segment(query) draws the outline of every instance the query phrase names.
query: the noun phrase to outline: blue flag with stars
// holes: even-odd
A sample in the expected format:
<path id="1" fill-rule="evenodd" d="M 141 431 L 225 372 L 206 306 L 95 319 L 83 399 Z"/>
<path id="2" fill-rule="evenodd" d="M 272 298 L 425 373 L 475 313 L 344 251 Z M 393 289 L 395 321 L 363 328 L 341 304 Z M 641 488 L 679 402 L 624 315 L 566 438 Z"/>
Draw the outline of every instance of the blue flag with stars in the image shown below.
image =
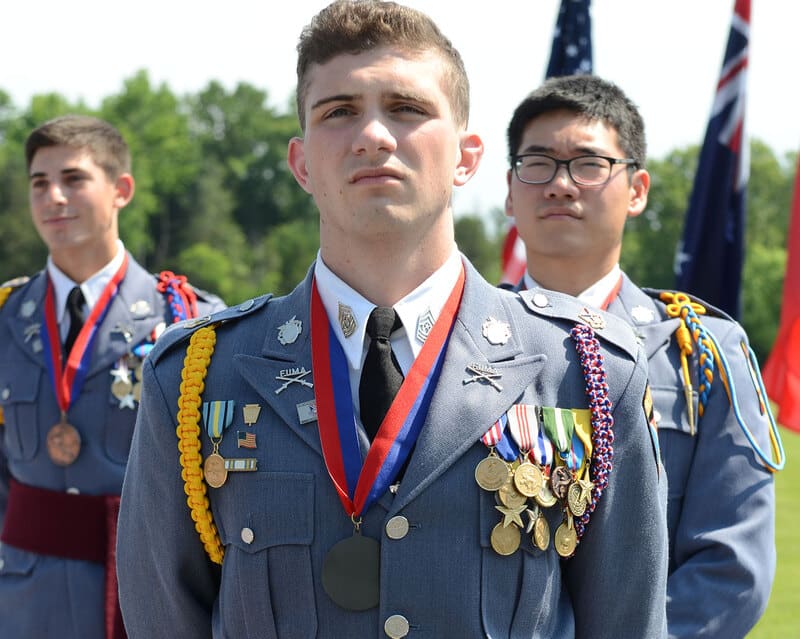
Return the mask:
<path id="1" fill-rule="evenodd" d="M 590 0 L 562 0 L 554 31 L 551 52 L 545 78 L 560 76 L 582 74 L 591 74 L 593 69 L 590 9 Z M 503 244 L 501 259 L 502 270 L 501 283 L 515 285 L 520 281 L 526 270 L 526 253 L 524 243 L 513 224 L 509 230 Z"/>
<path id="2" fill-rule="evenodd" d="M 677 288 L 700 297 L 738 319 L 740 312 L 740 293 L 744 251 L 744 239 L 746 188 L 749 175 L 749 148 L 745 130 L 745 107 L 750 21 L 750 0 L 736 0 L 729 36 L 715 98 L 684 223 L 683 235 L 675 260 Z"/>
<path id="3" fill-rule="evenodd" d="M 590 10 L 590 0 L 562 0 L 555 28 L 548 68 L 545 77 L 552 77 L 579 74 L 591 74 L 593 70 Z"/>

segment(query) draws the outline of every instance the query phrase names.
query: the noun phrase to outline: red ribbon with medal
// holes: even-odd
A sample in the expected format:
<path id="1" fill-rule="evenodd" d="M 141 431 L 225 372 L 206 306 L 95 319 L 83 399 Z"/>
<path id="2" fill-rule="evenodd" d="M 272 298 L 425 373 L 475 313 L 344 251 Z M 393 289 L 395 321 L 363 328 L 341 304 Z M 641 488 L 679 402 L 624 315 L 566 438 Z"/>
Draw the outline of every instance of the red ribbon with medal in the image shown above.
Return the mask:
<path id="1" fill-rule="evenodd" d="M 67 355 L 65 364 L 63 360 L 55 309 L 54 293 L 52 283 L 48 278 L 45 299 L 43 341 L 46 351 L 45 359 L 61 414 L 60 421 L 49 430 L 47 437 L 48 453 L 52 461 L 59 466 L 67 466 L 73 463 L 80 453 L 81 439 L 78 430 L 67 421 L 66 415 L 74 399 L 78 397 L 88 372 L 94 338 L 106 315 L 124 277 L 128 266 L 128 257 L 126 253 L 121 265 L 104 289 L 77 337 L 71 351 Z"/>
<path id="2" fill-rule="evenodd" d="M 423 424 L 443 361 L 449 335 L 461 300 L 465 278 L 463 269 L 439 316 L 407 375 L 362 464 L 354 415 L 346 359 L 329 321 L 315 282 L 312 287 L 311 320 L 312 363 L 315 381 L 314 387 L 322 452 L 329 475 L 346 513 L 354 524 L 354 535 L 334 545 L 327 553 L 322 572 L 322 583 L 326 592 L 337 605 L 350 610 L 367 610 L 377 605 L 379 600 L 379 542 L 360 533 L 361 514 L 387 490 L 411 452 Z"/>

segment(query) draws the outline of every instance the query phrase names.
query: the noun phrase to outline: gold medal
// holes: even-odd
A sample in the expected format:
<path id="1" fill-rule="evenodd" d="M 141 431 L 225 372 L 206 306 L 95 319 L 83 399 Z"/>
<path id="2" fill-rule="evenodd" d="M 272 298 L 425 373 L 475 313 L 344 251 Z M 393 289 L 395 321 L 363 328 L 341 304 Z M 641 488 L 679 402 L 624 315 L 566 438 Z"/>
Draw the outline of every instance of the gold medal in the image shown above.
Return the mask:
<path id="1" fill-rule="evenodd" d="M 521 535 L 519 528 L 515 525 L 504 526 L 503 522 L 499 522 L 493 529 L 491 535 L 491 544 L 493 549 L 499 554 L 505 556 L 511 555 L 520 547 Z"/>
<path id="2" fill-rule="evenodd" d="M 525 460 L 518 466 L 514 472 L 513 481 L 518 491 L 526 497 L 534 497 L 541 492 L 543 481 L 543 476 L 541 470 L 535 465 Z"/>
<path id="3" fill-rule="evenodd" d="M 534 522 L 532 539 L 534 543 L 540 550 L 544 551 L 548 548 L 550 539 L 550 529 L 546 518 L 540 513 Z"/>
<path id="4" fill-rule="evenodd" d="M 588 504 L 585 499 L 584 492 L 581 486 L 578 482 L 574 482 L 568 486 L 567 499 L 569 509 L 574 516 L 581 517 L 586 510 Z"/>
<path id="5" fill-rule="evenodd" d="M 48 453 L 53 463 L 59 466 L 68 466 L 73 463 L 80 453 L 81 445 L 81 438 L 79 432 L 62 417 L 61 421 L 52 427 L 47 434 L 47 447 Z"/>
<path id="6" fill-rule="evenodd" d="M 111 391 L 115 398 L 120 400 L 130 394 L 133 388 L 133 384 L 130 381 L 122 379 L 117 379 L 112 383 L 111 387 Z"/>
<path id="7" fill-rule="evenodd" d="M 557 503 L 557 499 L 550 487 L 550 482 L 544 477 L 540 492 L 534 497 L 537 504 L 543 508 L 547 508 L 551 507 Z"/>
<path id="8" fill-rule="evenodd" d="M 509 480 L 510 472 L 508 464 L 496 455 L 492 453 L 478 464 L 475 471 L 475 479 L 479 486 L 485 490 L 490 491 L 494 491 L 498 490 Z"/>
<path id="9" fill-rule="evenodd" d="M 497 490 L 496 494 L 500 503 L 509 508 L 516 508 L 526 503 L 527 497 L 517 490 L 513 482 L 506 482 L 501 488 Z"/>
<path id="10" fill-rule="evenodd" d="M 227 478 L 228 471 L 225 467 L 225 459 L 215 452 L 206 458 L 203 467 L 204 476 L 208 485 L 214 488 L 219 488 L 224 484 Z"/>
<path id="11" fill-rule="evenodd" d="M 577 536 L 573 524 L 572 517 L 567 516 L 566 521 L 561 524 L 556 531 L 554 538 L 554 546 L 559 555 L 566 558 L 573 554 L 577 545 Z"/>

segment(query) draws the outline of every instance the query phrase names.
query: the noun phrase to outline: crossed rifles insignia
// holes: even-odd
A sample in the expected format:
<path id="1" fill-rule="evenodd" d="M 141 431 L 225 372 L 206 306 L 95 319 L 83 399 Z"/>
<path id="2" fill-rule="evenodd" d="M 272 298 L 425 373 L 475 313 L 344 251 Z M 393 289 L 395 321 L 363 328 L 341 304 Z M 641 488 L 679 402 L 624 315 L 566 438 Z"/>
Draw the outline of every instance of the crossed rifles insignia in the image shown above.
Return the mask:
<path id="1" fill-rule="evenodd" d="M 314 384 L 303 378 L 311 374 L 311 371 L 306 370 L 304 366 L 299 368 L 282 369 L 275 379 L 284 383 L 275 390 L 275 394 L 279 394 L 288 388 L 290 384 L 297 383 L 312 389 Z"/>
<path id="2" fill-rule="evenodd" d="M 472 363 L 466 366 L 466 370 L 473 376 L 463 380 L 464 385 L 474 382 L 482 381 L 489 384 L 498 391 L 502 391 L 502 387 L 496 380 L 501 379 L 501 373 L 492 367 L 478 363 Z"/>

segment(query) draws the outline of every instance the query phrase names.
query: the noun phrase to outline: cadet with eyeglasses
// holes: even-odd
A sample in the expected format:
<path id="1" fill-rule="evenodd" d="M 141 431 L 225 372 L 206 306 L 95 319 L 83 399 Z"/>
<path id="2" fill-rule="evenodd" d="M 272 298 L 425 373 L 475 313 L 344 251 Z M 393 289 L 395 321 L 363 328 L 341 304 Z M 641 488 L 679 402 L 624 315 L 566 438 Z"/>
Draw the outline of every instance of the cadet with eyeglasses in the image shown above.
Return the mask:
<path id="1" fill-rule="evenodd" d="M 683 293 L 639 288 L 619 268 L 625 220 L 644 213 L 651 179 L 645 168 L 646 146 L 643 120 L 635 106 L 618 86 L 594 76 L 574 76 L 549 79 L 518 104 L 508 127 L 509 168 L 506 207 L 526 245 L 527 271 L 516 290 L 543 287 L 575 296 L 589 308 L 603 309 L 624 319 L 647 351 L 652 396 L 648 400 L 669 485 L 668 516 L 670 547 L 667 614 L 669 637 L 727 639 L 745 636 L 765 611 L 775 570 L 773 472 L 783 466 L 783 451 L 755 360 L 742 327 L 721 311 Z"/>

